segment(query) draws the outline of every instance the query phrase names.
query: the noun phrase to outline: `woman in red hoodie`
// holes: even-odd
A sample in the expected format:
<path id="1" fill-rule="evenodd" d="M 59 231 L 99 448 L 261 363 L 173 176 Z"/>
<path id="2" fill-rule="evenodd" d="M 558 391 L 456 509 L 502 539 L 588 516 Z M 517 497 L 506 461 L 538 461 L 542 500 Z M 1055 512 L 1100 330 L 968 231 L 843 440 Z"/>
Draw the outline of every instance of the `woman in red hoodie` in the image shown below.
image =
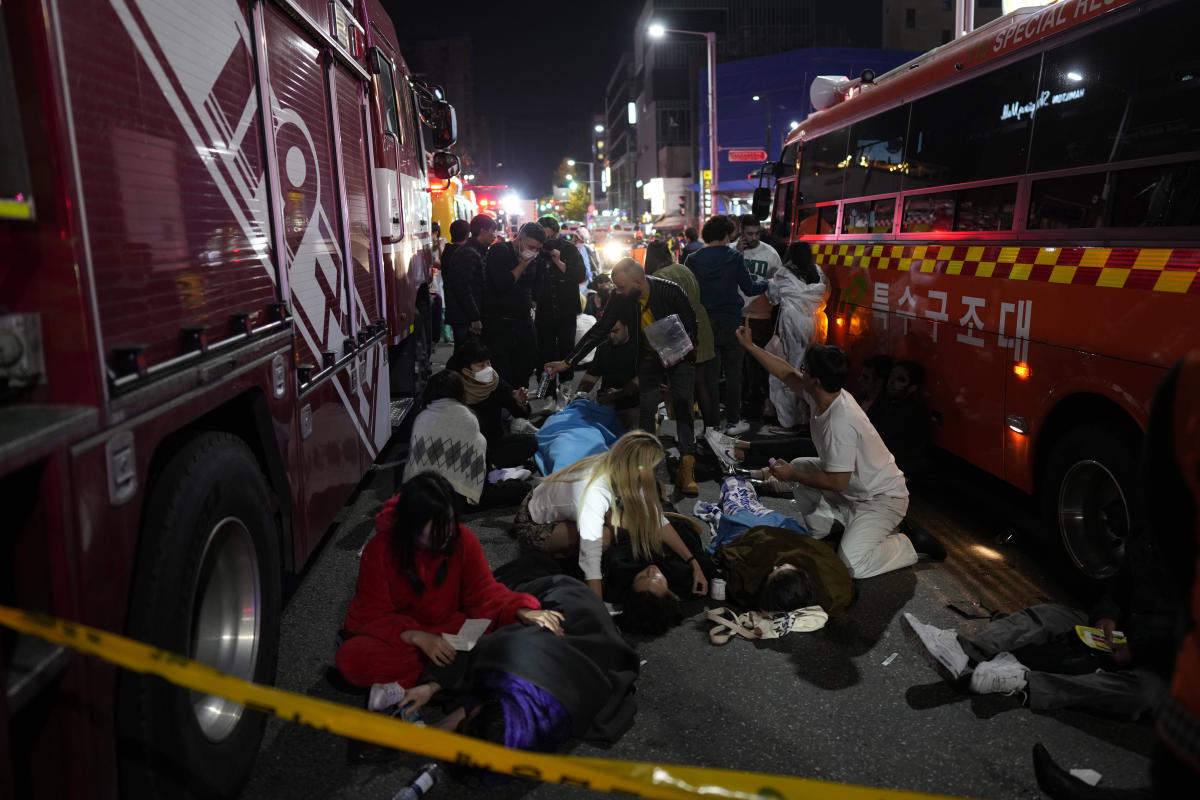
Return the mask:
<path id="1" fill-rule="evenodd" d="M 428 661 L 443 667 L 454 659 L 457 651 L 441 634 L 456 634 L 468 618 L 492 620 L 489 631 L 517 621 L 527 625 L 539 625 L 561 635 L 561 613 L 543 610 L 533 595 L 515 592 L 495 581 L 476 535 L 458 522 L 454 489 L 439 475 L 424 471 L 407 481 L 376 517 L 376 536 L 366 545 L 361 556 L 357 587 L 345 619 L 345 640 L 335 655 L 339 672 L 352 684 L 372 687 L 368 708 L 382 711 L 401 702 L 405 688 L 414 685 Z"/>

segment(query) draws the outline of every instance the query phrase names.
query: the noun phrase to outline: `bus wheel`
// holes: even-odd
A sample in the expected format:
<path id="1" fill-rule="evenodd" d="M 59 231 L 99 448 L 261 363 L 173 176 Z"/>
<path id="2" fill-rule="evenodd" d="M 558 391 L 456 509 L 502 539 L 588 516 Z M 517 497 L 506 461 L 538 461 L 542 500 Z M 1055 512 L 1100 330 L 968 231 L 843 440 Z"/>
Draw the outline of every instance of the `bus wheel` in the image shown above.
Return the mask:
<path id="1" fill-rule="evenodd" d="M 1134 514 L 1132 491 L 1135 472 L 1136 448 L 1110 431 L 1095 427 L 1083 427 L 1069 432 L 1056 445 L 1047 463 L 1043 500 L 1047 519 L 1074 567 L 1090 578 L 1103 580 L 1118 572 L 1124 557 L 1125 543 L 1133 524 Z"/>
<path id="2" fill-rule="evenodd" d="M 269 684 L 274 682 L 281 610 L 281 568 L 270 494 L 256 459 L 243 442 L 230 434 L 210 432 L 193 439 L 173 456 L 156 478 L 146 511 L 128 621 L 130 636 L 195 660 L 242 679 Z M 118 704 L 122 744 L 122 796 L 235 797 L 251 771 L 266 722 L 264 715 L 220 697 L 181 689 L 157 678 L 130 673 L 120 676 Z"/>

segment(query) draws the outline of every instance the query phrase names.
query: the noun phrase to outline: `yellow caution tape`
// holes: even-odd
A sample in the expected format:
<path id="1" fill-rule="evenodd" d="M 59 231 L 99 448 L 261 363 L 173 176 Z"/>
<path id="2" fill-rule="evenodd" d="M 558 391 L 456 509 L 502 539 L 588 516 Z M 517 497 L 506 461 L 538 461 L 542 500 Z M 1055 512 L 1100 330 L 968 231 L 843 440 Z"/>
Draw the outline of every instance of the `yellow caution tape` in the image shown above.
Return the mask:
<path id="1" fill-rule="evenodd" d="M 670 800 L 700 796 L 744 800 L 774 800 L 816 798 L 823 800 L 878 800 L 884 798 L 935 798 L 944 796 L 897 790 L 854 786 L 808 779 L 708 768 L 553 755 L 516 750 L 435 728 L 415 726 L 395 718 L 239 679 L 187 658 L 124 637 L 44 615 L 0 606 L 0 624 L 100 658 L 133 671 L 157 675 L 173 684 L 199 692 L 221 696 L 252 709 L 321 730 L 454 763 L 541 781 L 640 797 Z"/>

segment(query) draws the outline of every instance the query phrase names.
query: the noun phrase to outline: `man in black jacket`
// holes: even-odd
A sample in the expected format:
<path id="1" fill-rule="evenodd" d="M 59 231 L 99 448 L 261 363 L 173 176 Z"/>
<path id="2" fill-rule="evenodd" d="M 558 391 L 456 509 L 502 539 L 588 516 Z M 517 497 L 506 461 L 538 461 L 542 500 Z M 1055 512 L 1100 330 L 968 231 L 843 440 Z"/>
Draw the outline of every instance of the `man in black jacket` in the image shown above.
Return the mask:
<path id="1" fill-rule="evenodd" d="M 575 344 L 576 318 L 581 312 L 580 287 L 586 279 L 586 271 L 582 257 L 575 246 L 558 237 L 560 225 L 553 217 L 545 216 L 537 221 L 546 233 L 547 240 L 535 266 L 537 270 L 535 325 L 540 359 L 544 361 L 558 361 L 565 357 Z M 562 378 L 569 381 L 572 374 L 568 371 Z"/>
<path id="2" fill-rule="evenodd" d="M 545 231 L 535 222 L 523 224 L 511 242 L 497 242 L 489 249 L 486 264 L 487 305 L 484 322 L 484 340 L 490 351 L 493 365 L 502 378 L 518 388 L 528 386 L 530 376 L 536 367 L 537 345 L 532 316 L 532 301 L 539 255 L 546 240 Z"/>
<path id="3" fill-rule="evenodd" d="M 486 214 L 479 214 L 472 219 L 469 226 L 470 238 L 453 252 L 449 258 L 443 255 L 445 310 L 446 320 L 451 326 L 456 345 L 461 343 L 471 334 L 480 335 L 483 330 L 484 287 L 485 261 L 488 249 L 495 239 L 497 227 L 496 220 Z M 451 225 L 452 239 L 454 228 L 457 222 Z"/>
<path id="4" fill-rule="evenodd" d="M 626 257 L 616 264 L 611 273 L 614 286 L 614 294 L 602 316 L 562 361 L 545 364 L 545 369 L 553 374 L 572 368 L 606 338 L 616 320 L 626 318 L 639 320 L 631 332 L 638 344 L 639 424 L 643 430 L 654 432 L 654 420 L 660 397 L 660 385 L 669 383 L 677 429 L 677 438 L 681 459 L 675 483 L 682 493 L 694 496 L 699 492 L 694 476 L 695 438 L 692 411 L 694 400 L 695 365 L 694 361 L 697 336 L 697 321 L 688 297 L 677 284 L 645 274 L 641 264 Z M 665 368 L 660 358 L 643 335 L 644 327 L 676 314 L 692 342 L 692 350 L 682 361 Z"/>

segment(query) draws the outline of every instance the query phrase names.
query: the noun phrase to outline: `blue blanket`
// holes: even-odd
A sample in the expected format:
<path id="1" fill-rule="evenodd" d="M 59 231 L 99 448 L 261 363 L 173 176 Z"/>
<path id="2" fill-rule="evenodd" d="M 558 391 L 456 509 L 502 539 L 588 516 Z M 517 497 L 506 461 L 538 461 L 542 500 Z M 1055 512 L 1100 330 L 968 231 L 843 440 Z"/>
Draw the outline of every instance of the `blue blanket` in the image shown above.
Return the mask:
<path id="1" fill-rule="evenodd" d="M 566 408 L 548 417 L 537 434 L 538 449 L 535 459 L 542 474 L 547 475 L 564 468 L 587 456 L 606 452 L 624 430 L 613 409 L 582 398 L 571 402 Z"/>

